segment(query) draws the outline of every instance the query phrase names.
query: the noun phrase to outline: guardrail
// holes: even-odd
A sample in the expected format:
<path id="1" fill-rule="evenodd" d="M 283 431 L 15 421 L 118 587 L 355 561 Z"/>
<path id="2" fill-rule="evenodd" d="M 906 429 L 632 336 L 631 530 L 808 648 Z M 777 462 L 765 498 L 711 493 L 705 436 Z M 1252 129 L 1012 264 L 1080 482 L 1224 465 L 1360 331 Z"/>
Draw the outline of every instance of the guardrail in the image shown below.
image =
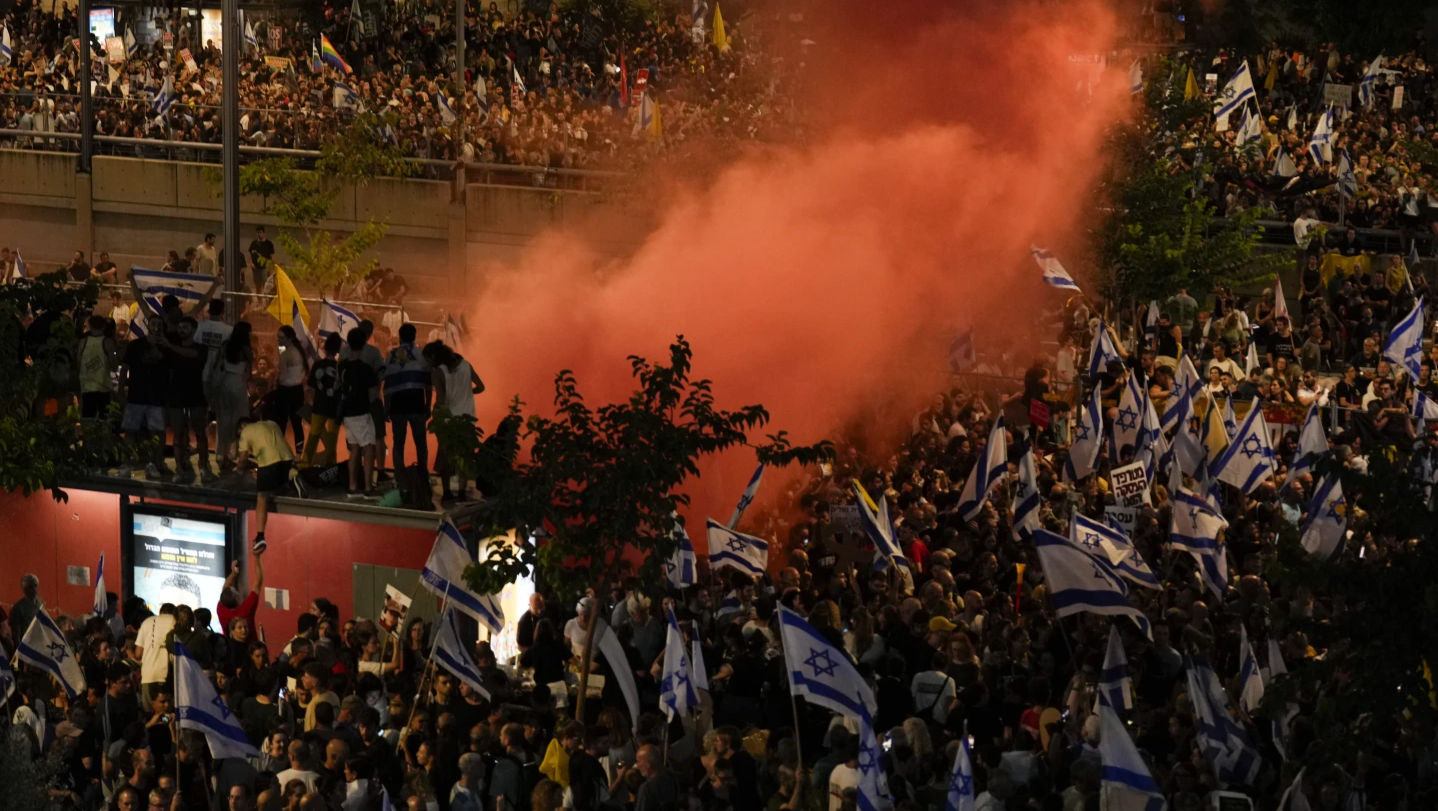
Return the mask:
<path id="1" fill-rule="evenodd" d="M 1389 229 L 1357 228 L 1357 232 L 1366 252 L 1406 254 L 1410 240 L 1419 243 L 1421 253 L 1431 256 L 1438 242 L 1438 238 L 1427 232 L 1406 234 L 1401 231 Z M 1262 245 L 1270 247 L 1297 247 L 1291 222 L 1267 220 L 1260 220 L 1255 223 Z M 1216 217 L 1211 222 L 1209 232 L 1210 236 L 1220 227 L 1227 222 L 1226 218 Z M 1330 238 L 1336 233 L 1341 234 L 1343 229 L 1328 223 Z"/>

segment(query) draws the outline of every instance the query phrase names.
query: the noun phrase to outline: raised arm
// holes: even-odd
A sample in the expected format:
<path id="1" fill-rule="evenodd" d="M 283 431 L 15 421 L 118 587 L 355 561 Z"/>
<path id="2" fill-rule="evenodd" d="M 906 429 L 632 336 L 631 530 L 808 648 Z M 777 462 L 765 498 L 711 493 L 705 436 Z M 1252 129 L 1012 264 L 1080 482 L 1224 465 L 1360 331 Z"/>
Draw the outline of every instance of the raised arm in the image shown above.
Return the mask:
<path id="1" fill-rule="evenodd" d="M 137 284 L 134 277 L 132 267 L 132 272 L 128 280 L 131 289 L 135 299 L 141 311 L 147 318 L 159 316 L 159 313 L 150 307 L 143 293 Z"/>
<path id="2" fill-rule="evenodd" d="M 221 281 L 215 278 L 207 292 L 185 314 L 191 317 L 195 317 L 202 312 L 206 310 L 210 301 L 215 295 L 221 287 Z"/>

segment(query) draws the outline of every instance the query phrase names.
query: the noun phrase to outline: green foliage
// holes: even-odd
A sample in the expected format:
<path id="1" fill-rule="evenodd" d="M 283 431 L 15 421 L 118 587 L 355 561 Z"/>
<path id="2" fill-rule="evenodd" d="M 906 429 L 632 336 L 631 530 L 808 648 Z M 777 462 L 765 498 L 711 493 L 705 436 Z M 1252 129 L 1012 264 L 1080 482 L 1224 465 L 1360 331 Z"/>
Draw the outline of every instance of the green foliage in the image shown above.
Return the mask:
<path id="1" fill-rule="evenodd" d="M 241 166 L 239 185 L 241 194 L 260 197 L 264 212 L 300 231 L 302 237 L 285 230 L 275 235 L 280 247 L 292 258 L 285 268 L 292 278 L 324 287 L 347 283 L 370 272 L 376 262 L 358 263 L 358 258 L 381 241 L 387 226 L 371 220 L 343 239 L 320 227 L 332 209 L 345 183 L 363 186 L 379 176 L 403 177 L 413 173 L 414 166 L 395 145 L 383 143 L 377 134 L 387 121 L 375 114 L 360 114 L 322 149 L 314 171 L 300 169 L 290 157 L 268 158 Z M 220 184 L 219 172 L 211 171 L 207 175 L 212 184 Z"/>
<path id="2" fill-rule="evenodd" d="M 767 436 L 763 444 L 751 444 L 749 434 L 765 426 L 770 418 L 763 406 L 751 405 L 731 411 L 716 408 L 710 380 L 691 378 L 691 348 L 681 335 L 671 347 L 667 365 L 629 357 L 638 387 L 626 401 L 591 407 L 584 399 L 575 376 L 566 369 L 555 377 L 554 416 L 526 415 L 517 399 L 493 433 L 485 440 L 469 418 L 442 417 L 433 429 L 446 452 L 487 484 L 478 523 L 491 536 L 515 529 L 519 545 L 492 549 L 489 558 L 465 572 L 469 585 L 481 593 L 493 593 L 524 574 L 536 573 L 564 599 L 579 596 L 587 589 L 637 576 L 642 588 L 663 581 L 663 565 L 677 545 L 675 513 L 690 502 L 682 487 L 690 477 L 698 477 L 701 458 L 740 445 L 751 445 L 761 460 L 770 465 L 812 464 L 832 458 L 831 443 L 794 447 L 783 432 Z M 536 545 L 533 534 L 545 531 L 549 536 Z"/>
<path id="3" fill-rule="evenodd" d="M 70 405 L 51 418 L 41 413 L 42 402 L 56 396 L 63 405 L 72 401 L 77 365 L 74 351 L 77 333 L 76 314 L 88 314 L 97 299 L 98 287 L 93 281 L 80 288 L 65 287 L 66 274 L 56 272 L 22 283 L 0 287 L 0 348 L 0 378 L 7 382 L 0 390 L 0 488 L 29 494 L 48 489 L 58 501 L 68 498 L 58 483 L 132 454 L 122 452 L 111 427 L 100 421 L 80 421 L 78 409 Z M 33 315 L 59 314 L 50 323 L 48 334 L 27 328 L 26 321 Z"/>

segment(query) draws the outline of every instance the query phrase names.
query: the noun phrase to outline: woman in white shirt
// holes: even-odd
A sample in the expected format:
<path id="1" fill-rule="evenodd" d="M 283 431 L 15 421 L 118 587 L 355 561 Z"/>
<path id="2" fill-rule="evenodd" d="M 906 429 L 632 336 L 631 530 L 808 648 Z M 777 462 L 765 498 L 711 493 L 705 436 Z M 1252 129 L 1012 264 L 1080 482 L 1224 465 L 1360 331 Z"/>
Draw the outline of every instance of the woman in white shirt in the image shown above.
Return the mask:
<path id="1" fill-rule="evenodd" d="M 279 351 L 274 387 L 273 404 L 275 420 L 283 434 L 287 421 L 291 427 L 296 452 L 300 452 L 304 446 L 303 418 L 300 413 L 305 403 L 304 385 L 308 372 L 308 360 L 293 327 L 285 325 L 279 328 L 277 335 Z"/>
<path id="2" fill-rule="evenodd" d="M 422 353 L 432 369 L 432 379 L 435 390 L 435 401 L 437 408 L 441 407 L 454 416 L 475 417 L 474 395 L 481 393 L 485 390 L 484 383 L 467 361 L 450 347 L 439 341 L 434 341 L 424 347 Z M 452 465 L 442 446 L 436 453 L 435 468 L 440 478 L 442 487 L 442 501 L 454 500 L 456 496 Z M 457 486 L 461 489 L 467 488 L 467 483 L 459 482 Z"/>

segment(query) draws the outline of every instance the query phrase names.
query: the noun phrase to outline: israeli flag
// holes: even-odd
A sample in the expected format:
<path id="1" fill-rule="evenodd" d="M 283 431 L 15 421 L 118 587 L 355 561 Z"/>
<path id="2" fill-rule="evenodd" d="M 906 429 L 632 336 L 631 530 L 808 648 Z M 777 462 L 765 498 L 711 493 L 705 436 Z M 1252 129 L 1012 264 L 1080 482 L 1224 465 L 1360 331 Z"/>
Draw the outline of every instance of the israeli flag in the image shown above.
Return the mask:
<path id="1" fill-rule="evenodd" d="M 477 104 L 481 113 L 482 120 L 487 120 L 489 112 L 489 103 L 487 83 L 482 73 L 476 72 L 474 91 Z"/>
<path id="2" fill-rule="evenodd" d="M 707 676 L 707 669 L 700 640 L 695 638 L 691 643 L 690 648 L 692 672 L 692 682 L 695 689 L 709 691 L 710 687 Z"/>
<path id="3" fill-rule="evenodd" d="M 4 27 L 0 27 L 0 61 L 7 65 L 13 61 L 13 52 L 12 41 L 8 30 L 8 26 Z"/>
<path id="4" fill-rule="evenodd" d="M 629 709 L 632 723 L 637 725 L 639 716 L 639 704 L 638 691 L 633 669 L 629 662 L 624 648 L 614 631 L 603 620 L 596 617 L 593 621 L 598 623 L 594 643 L 595 648 L 606 660 Z"/>
<path id="5" fill-rule="evenodd" d="M 666 576 L 671 585 L 678 589 L 690 587 L 696 582 L 696 557 L 691 538 L 676 513 L 673 535 L 677 538 L 677 545 L 674 553 L 665 563 Z"/>
<path id="6" fill-rule="evenodd" d="M 124 33 L 123 37 L 127 55 L 133 57 L 139 48 L 138 43 L 131 30 L 128 26 Z"/>
<path id="7" fill-rule="evenodd" d="M 258 49 L 259 43 L 254 31 L 253 27 L 248 19 L 245 20 L 243 36 L 247 47 Z"/>
<path id="8" fill-rule="evenodd" d="M 1264 481 L 1275 473 L 1274 454 L 1270 443 L 1269 432 L 1259 401 L 1255 398 L 1243 423 L 1234 436 L 1228 447 L 1218 459 L 1212 471 L 1217 480 L 1238 488 L 1246 494 L 1251 493 Z"/>
<path id="9" fill-rule="evenodd" d="M 490 629 L 494 634 L 503 631 L 505 618 L 501 607 L 493 595 L 478 595 L 465 584 L 463 573 L 467 566 L 477 562 L 477 556 L 470 551 L 465 541 L 453 523 L 446 519 L 442 522 L 431 552 L 421 573 L 422 585 Z"/>
<path id="10" fill-rule="evenodd" d="M 444 126 L 451 126 L 458 118 L 445 94 L 441 92 L 437 92 L 435 97 L 437 108 Z"/>
<path id="11" fill-rule="evenodd" d="M 1097 685 L 1097 702 L 1118 710 L 1129 711 L 1133 710 L 1132 684 L 1126 654 L 1116 625 L 1110 624 L 1107 647 Z"/>
<path id="12" fill-rule="evenodd" d="M 460 681 L 488 700 L 492 694 L 483 686 L 483 677 L 473 659 L 471 651 L 472 645 L 466 643 L 460 631 L 456 614 L 453 608 L 457 603 L 450 603 L 445 608 L 437 624 L 434 652 L 434 661 Z"/>
<path id="13" fill-rule="evenodd" d="M 1255 98 L 1255 90 L 1247 61 L 1245 60 L 1234 75 L 1225 86 L 1214 107 L 1215 118 L 1220 118 L 1236 111 L 1250 99 Z"/>
<path id="14" fill-rule="evenodd" d="M 259 758 L 259 751 L 253 746 L 237 718 L 183 643 L 176 640 L 173 646 L 175 669 L 175 691 L 174 702 L 180 728 L 198 731 L 204 735 L 213 758 Z"/>
<path id="15" fill-rule="evenodd" d="M 975 811 L 976 799 L 973 766 L 967 736 L 960 737 L 960 745 L 956 754 L 947 791 L 944 811 Z"/>
<path id="16" fill-rule="evenodd" d="M 1236 136 L 1236 143 L 1240 148 L 1261 141 L 1262 133 L 1260 117 L 1251 110 L 1245 109 L 1244 116 Z"/>
<path id="17" fill-rule="evenodd" d="M 1162 430 L 1167 431 L 1178 425 L 1186 423 L 1193 415 L 1193 399 L 1203 389 L 1204 383 L 1187 353 L 1183 353 L 1178 362 L 1178 368 L 1174 377 L 1174 393 L 1166 405 L 1162 418 Z"/>
<path id="18" fill-rule="evenodd" d="M 1358 188 L 1358 183 L 1349 154 L 1345 147 L 1340 153 L 1337 171 L 1337 189 L 1344 197 L 1350 200 L 1355 199 Z"/>
<path id="19" fill-rule="evenodd" d="M 1173 548 L 1188 551 L 1194 558 L 1206 584 L 1220 600 L 1225 595 L 1228 580 L 1226 551 L 1219 535 L 1228 525 L 1226 519 L 1205 500 L 1187 489 L 1178 489 L 1173 497 L 1170 539 Z"/>
<path id="20" fill-rule="evenodd" d="M 175 92 L 171 75 L 166 75 L 160 90 L 156 95 L 151 106 L 152 111 L 158 117 L 162 117 L 169 111 L 175 100 Z"/>
<path id="21" fill-rule="evenodd" d="M 870 502 L 856 481 L 854 486 L 859 497 L 857 502 L 865 532 L 875 547 L 874 567 L 879 570 L 887 569 L 890 564 L 905 566 L 910 565 L 895 537 L 894 526 L 889 514 L 886 497 L 881 494 L 876 510 L 870 507 Z"/>
<path id="22" fill-rule="evenodd" d="M 1413 414 L 1414 417 L 1424 421 L 1438 420 L 1438 402 L 1429 397 L 1419 390 L 1414 390 Z"/>
<path id="23" fill-rule="evenodd" d="M 1333 112 L 1331 106 L 1320 115 L 1309 143 L 1308 152 L 1315 164 L 1327 163 L 1332 157 L 1331 142 L 1333 131 Z"/>
<path id="24" fill-rule="evenodd" d="M 1189 697 L 1194 709 L 1198 743 L 1205 756 L 1215 768 L 1221 786 L 1251 786 L 1262 766 L 1261 757 L 1246 731 L 1234 720 L 1229 711 L 1227 695 L 1217 677 L 1203 657 L 1193 656 L 1187 661 L 1187 676 Z"/>
<path id="25" fill-rule="evenodd" d="M 1073 545 L 1111 568 L 1120 576 L 1139 586 L 1154 589 L 1162 589 L 1161 583 L 1122 530 L 1093 520 L 1076 512 L 1071 522 L 1069 540 Z"/>
<path id="26" fill-rule="evenodd" d="M 1306 522 L 1300 538 L 1303 548 L 1312 555 L 1324 560 L 1334 560 L 1342 554 L 1346 539 L 1346 503 L 1340 480 L 1331 474 L 1316 486 L 1307 510 Z"/>
<path id="27" fill-rule="evenodd" d="M 1099 752 L 1101 764 L 1101 783 L 1100 806 L 1107 811 L 1162 811 L 1166 806 L 1164 797 L 1139 753 L 1128 730 L 1120 719 L 1116 710 L 1101 701 L 1098 709 L 1099 725 Z"/>
<path id="28" fill-rule="evenodd" d="M 676 714 L 682 715 L 699 704 L 692 676 L 693 670 L 682 635 L 672 610 L 667 612 L 668 623 L 660 689 L 660 707 L 671 721 Z"/>
<path id="29" fill-rule="evenodd" d="M 1264 694 L 1264 686 L 1257 658 L 1248 638 L 1246 625 L 1240 623 L 1241 632 L 1238 682 L 1239 694 L 1238 704 L 1243 711 L 1252 714 L 1259 708 Z"/>
<path id="30" fill-rule="evenodd" d="M 1310 405 L 1300 432 L 1298 448 L 1285 485 L 1295 483 L 1301 475 L 1310 471 L 1316 461 L 1330 452 L 1330 446 L 1320 416 L 1317 403 Z M 1421 391 L 1417 396 L 1422 397 Z M 1437 407 L 1434 413 L 1438 413 Z"/>
<path id="31" fill-rule="evenodd" d="M 360 105 L 360 98 L 348 83 L 341 81 L 336 81 L 333 90 L 333 104 L 336 109 L 358 109 Z"/>
<path id="32" fill-rule="evenodd" d="M 1182 472 L 1191 476 L 1198 476 L 1206 455 L 1206 450 L 1191 418 L 1184 418 L 1175 423 L 1172 441 L 1173 456 Z M 1179 407 L 1190 414 L 1194 413 L 1193 400 L 1185 389 L 1176 388 L 1172 399 L 1186 401 Z"/>
<path id="33" fill-rule="evenodd" d="M 706 520 L 706 532 L 711 569 L 717 570 L 727 568 L 737 570 L 756 578 L 761 577 L 767 569 L 768 543 L 759 538 L 734 531 L 711 519 Z"/>
<path id="34" fill-rule="evenodd" d="M 1422 344 L 1425 321 L 1425 312 L 1424 301 L 1420 297 L 1411 312 L 1393 327 L 1383 349 L 1383 356 L 1406 369 L 1415 382 L 1419 379 L 1422 354 Z"/>
<path id="35" fill-rule="evenodd" d="M 1384 58 L 1382 53 L 1368 65 L 1359 84 L 1358 93 L 1360 104 L 1366 108 L 1372 106 L 1375 100 L 1374 86 L 1384 66 Z"/>
<path id="36" fill-rule="evenodd" d="M 1223 400 L 1222 413 L 1222 425 L 1229 441 L 1232 442 L 1237 435 L 1238 430 L 1238 426 L 1233 406 L 1232 396 Z"/>
<path id="37" fill-rule="evenodd" d="M 881 758 L 882 754 L 877 736 L 874 730 L 871 714 L 867 708 L 861 707 L 859 726 L 859 747 L 857 761 L 859 775 L 856 796 L 858 811 L 878 811 L 889 808 L 892 804 L 888 795 L 887 781 L 883 771 Z"/>
<path id="38" fill-rule="evenodd" d="M 1298 174 L 1298 170 L 1296 165 L 1293 160 L 1281 146 L 1276 154 L 1272 174 L 1275 176 L 1285 178 L 1292 178 Z"/>
<path id="39" fill-rule="evenodd" d="M 1003 417 L 1001 415 L 995 419 L 983 455 L 976 460 L 962 491 L 956 510 L 967 521 L 972 521 L 978 516 L 991 491 L 998 485 L 1007 469 L 1007 440 Z"/>
<path id="40" fill-rule="evenodd" d="M 1041 501 L 1037 480 L 1033 444 L 1031 440 L 1025 443 L 1024 450 L 1018 461 L 1018 473 L 1011 504 L 1013 531 L 1016 540 L 1022 540 L 1028 534 L 1041 527 L 1039 509 Z"/>
<path id="41" fill-rule="evenodd" d="M 519 95 L 523 96 L 527 94 L 527 90 L 524 82 L 516 66 L 511 59 L 510 64 L 512 77 L 512 85 Z"/>
<path id="42" fill-rule="evenodd" d="M 105 557 L 103 551 L 98 561 L 94 587 L 93 604 L 94 613 L 98 616 L 103 617 L 108 607 L 108 600 L 106 594 L 106 585 L 104 575 L 104 567 Z"/>
<path id="43" fill-rule="evenodd" d="M 753 501 L 756 495 L 765 470 L 765 465 L 761 462 L 757 467 L 739 500 L 728 525 L 732 529 L 736 527 L 743 514 Z"/>
<path id="44" fill-rule="evenodd" d="M 5 652 L 3 644 L 0 644 L 0 704 L 4 704 L 16 690 L 16 678 L 10 663 L 10 656 Z"/>
<path id="45" fill-rule="evenodd" d="M 1098 378 L 1106 369 L 1109 361 L 1122 360 L 1110 336 L 1106 325 L 1101 322 L 1097 333 L 1094 337 L 1091 345 L 1088 368 L 1088 376 L 1090 380 Z"/>
<path id="46" fill-rule="evenodd" d="M 1080 413 L 1076 428 L 1076 432 L 1065 463 L 1065 476 L 1070 481 L 1077 481 L 1091 474 L 1095 468 L 1102 444 L 1103 434 L 1103 415 L 1100 390 L 1096 388 Z"/>
<path id="47" fill-rule="evenodd" d="M 1127 446 L 1132 454 L 1137 452 L 1137 439 L 1143 414 L 1145 396 L 1138 383 L 1136 374 L 1130 373 L 1119 402 L 1117 412 L 1114 418 L 1111 452 L 1114 463 L 1118 464 L 1121 458 L 1121 450 Z"/>
<path id="48" fill-rule="evenodd" d="M 1042 529 L 1035 532 L 1032 537 L 1049 592 L 1050 603 L 1058 617 L 1086 612 L 1108 616 L 1126 616 L 1132 619 L 1147 637 L 1152 639 L 1150 624 L 1146 616 L 1128 602 L 1128 588 L 1123 579 L 1103 560 L 1087 553 L 1063 537 Z"/>
<path id="49" fill-rule="evenodd" d="M 208 295 L 215 282 L 215 278 L 211 275 L 183 273 L 176 273 L 137 267 L 131 267 L 131 277 L 134 287 L 139 290 L 146 304 L 152 312 L 161 312 L 161 299 L 166 295 L 174 295 L 181 303 L 183 309 L 188 309 L 187 305 L 192 305 L 201 301 Z"/>
<path id="50" fill-rule="evenodd" d="M 82 669 L 60 629 L 42 607 L 37 613 L 19 642 L 16 652 L 18 659 L 43 671 L 61 683 L 69 698 L 73 699 L 85 691 L 86 683 Z"/>
<path id="51" fill-rule="evenodd" d="M 1050 286 L 1063 289 L 1070 289 L 1076 292 L 1082 292 L 1076 282 L 1059 261 L 1050 251 L 1031 245 L 1031 254 L 1041 269 L 1043 281 Z"/>
<path id="52" fill-rule="evenodd" d="M 342 340 L 346 339 L 350 330 L 359 326 L 360 320 L 354 312 L 327 300 L 322 298 L 321 307 L 321 314 L 316 333 L 321 342 L 327 340 L 329 334 L 337 334 Z"/>
<path id="53" fill-rule="evenodd" d="M 877 710 L 877 701 L 871 689 L 861 676 L 846 652 L 832 644 L 794 611 L 781 606 L 779 610 L 781 640 L 791 694 L 805 698 L 807 702 L 830 710 L 858 722 L 866 712 L 871 715 Z"/>

